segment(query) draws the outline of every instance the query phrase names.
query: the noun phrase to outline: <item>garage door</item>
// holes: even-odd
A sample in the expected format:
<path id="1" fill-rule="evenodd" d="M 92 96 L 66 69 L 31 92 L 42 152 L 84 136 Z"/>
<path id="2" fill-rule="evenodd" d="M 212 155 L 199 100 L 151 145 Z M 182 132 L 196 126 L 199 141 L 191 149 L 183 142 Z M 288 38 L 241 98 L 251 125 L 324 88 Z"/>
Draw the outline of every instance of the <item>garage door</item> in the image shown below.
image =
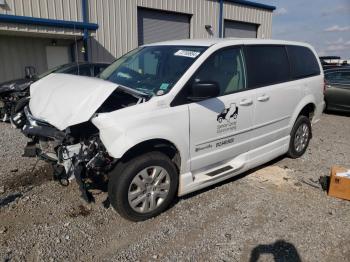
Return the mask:
<path id="1" fill-rule="evenodd" d="M 138 8 L 138 41 L 139 45 L 147 44 L 161 41 L 190 38 L 190 16 L 185 14 L 171 13 L 160 11 Z"/>
<path id="2" fill-rule="evenodd" d="M 47 65 L 48 69 L 52 69 L 53 68 L 60 65 L 69 63 L 70 61 L 70 47 L 68 46 L 46 46 Z"/>
<path id="3" fill-rule="evenodd" d="M 225 20 L 224 23 L 224 37 L 229 37 L 248 38 L 257 38 L 257 31 L 258 25 L 249 23 L 245 23 L 233 21 Z"/>

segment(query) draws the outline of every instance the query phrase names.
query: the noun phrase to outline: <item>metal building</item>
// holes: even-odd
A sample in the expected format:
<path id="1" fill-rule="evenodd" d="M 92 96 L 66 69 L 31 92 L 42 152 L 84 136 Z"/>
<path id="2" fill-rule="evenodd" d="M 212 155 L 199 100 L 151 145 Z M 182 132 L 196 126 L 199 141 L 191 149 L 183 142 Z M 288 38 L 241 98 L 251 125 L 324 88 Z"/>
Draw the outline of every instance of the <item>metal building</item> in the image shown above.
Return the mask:
<path id="1" fill-rule="evenodd" d="M 275 7 L 245 0 L 0 0 L 0 82 L 24 76 L 24 67 L 29 66 L 34 66 L 39 74 L 59 64 L 80 60 L 103 62 L 111 61 L 140 45 L 160 41 L 174 39 L 191 38 L 232 37 L 247 37 L 270 38 L 272 29 L 272 13 Z"/>

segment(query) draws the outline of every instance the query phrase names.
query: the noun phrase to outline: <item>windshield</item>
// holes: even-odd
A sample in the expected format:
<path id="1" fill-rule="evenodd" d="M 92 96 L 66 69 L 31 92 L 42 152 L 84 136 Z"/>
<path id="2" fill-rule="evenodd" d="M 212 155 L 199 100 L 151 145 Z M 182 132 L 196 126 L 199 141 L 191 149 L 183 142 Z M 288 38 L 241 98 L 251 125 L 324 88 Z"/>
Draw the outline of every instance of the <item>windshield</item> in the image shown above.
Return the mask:
<path id="1" fill-rule="evenodd" d="M 114 62 L 101 73 L 100 78 L 152 95 L 161 95 L 167 93 L 176 83 L 185 72 L 193 63 L 206 49 L 206 47 L 180 46 L 148 46 L 136 49 L 128 53 Z"/>

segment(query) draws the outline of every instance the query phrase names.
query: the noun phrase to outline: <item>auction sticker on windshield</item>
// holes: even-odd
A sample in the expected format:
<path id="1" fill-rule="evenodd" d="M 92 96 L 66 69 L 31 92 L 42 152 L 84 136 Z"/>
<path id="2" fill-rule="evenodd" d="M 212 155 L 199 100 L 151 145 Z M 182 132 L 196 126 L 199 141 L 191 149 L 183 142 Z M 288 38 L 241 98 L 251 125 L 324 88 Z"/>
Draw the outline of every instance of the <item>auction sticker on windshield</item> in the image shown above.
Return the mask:
<path id="1" fill-rule="evenodd" d="M 201 53 L 199 52 L 187 50 L 179 50 L 173 55 L 178 56 L 180 56 L 192 58 L 195 58 Z"/>

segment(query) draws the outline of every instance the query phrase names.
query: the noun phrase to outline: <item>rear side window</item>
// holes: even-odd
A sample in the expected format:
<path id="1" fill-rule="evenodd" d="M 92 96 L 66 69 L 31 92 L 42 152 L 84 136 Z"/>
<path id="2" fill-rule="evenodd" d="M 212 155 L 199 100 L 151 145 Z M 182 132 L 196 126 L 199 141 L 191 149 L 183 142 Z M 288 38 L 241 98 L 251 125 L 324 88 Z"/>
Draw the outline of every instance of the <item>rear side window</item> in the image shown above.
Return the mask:
<path id="1" fill-rule="evenodd" d="M 320 70 L 319 65 L 315 56 L 311 50 L 309 48 L 301 46 L 287 46 L 287 49 L 291 65 L 291 70 L 292 78 L 294 79 L 298 79 L 321 74 L 320 73 Z"/>
<path id="2" fill-rule="evenodd" d="M 62 73 L 77 75 L 84 76 L 91 76 L 91 70 L 89 65 L 84 65 L 80 66 L 75 66 L 68 70 L 62 71 Z"/>
<path id="3" fill-rule="evenodd" d="M 91 67 L 88 65 L 84 66 L 81 66 L 77 72 L 80 76 L 91 76 Z"/>
<path id="4" fill-rule="evenodd" d="M 107 66 L 101 65 L 95 65 L 94 68 L 94 76 L 98 76 L 106 67 Z"/>
<path id="5" fill-rule="evenodd" d="M 285 47 L 276 45 L 257 45 L 255 46 L 246 46 L 245 53 L 247 69 L 248 83 L 248 88 L 255 88 L 284 82 L 290 80 L 290 72 L 289 63 Z"/>

